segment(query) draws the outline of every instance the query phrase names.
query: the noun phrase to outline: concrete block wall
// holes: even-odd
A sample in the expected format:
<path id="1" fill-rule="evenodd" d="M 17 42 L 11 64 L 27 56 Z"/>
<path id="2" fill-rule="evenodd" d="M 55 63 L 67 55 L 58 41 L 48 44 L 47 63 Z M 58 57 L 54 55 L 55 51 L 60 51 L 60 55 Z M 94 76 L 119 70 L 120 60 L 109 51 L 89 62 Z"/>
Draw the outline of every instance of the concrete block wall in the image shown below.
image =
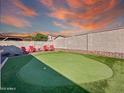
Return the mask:
<path id="1" fill-rule="evenodd" d="M 46 42 L 41 41 L 43 42 L 39 41 L 0 41 L 0 46 L 8 46 L 13 45 L 17 47 L 21 47 L 22 46 L 27 47 L 31 45 L 35 46 L 35 47 L 39 46 L 42 47 Z"/>
<path id="2" fill-rule="evenodd" d="M 67 42 L 66 38 L 60 37 L 57 38 L 57 39 L 53 41 L 55 48 L 59 48 L 66 49 L 67 48 L 66 43 Z M 66 42 L 65 43 L 65 41 L 66 41 Z"/>
<path id="3" fill-rule="evenodd" d="M 105 32 L 95 33 L 88 34 L 88 50 L 90 51 L 94 50 L 95 51 L 100 51 L 111 52 L 115 52 L 124 53 L 124 29 L 121 29 L 117 30 Z"/>
<path id="4" fill-rule="evenodd" d="M 65 42 L 66 48 L 76 50 L 74 49 L 81 50 L 87 50 L 87 38 L 86 37 L 88 36 L 84 35 L 82 36 L 73 36 L 65 39 Z"/>
<path id="5" fill-rule="evenodd" d="M 87 40 L 86 35 L 82 35 L 84 36 L 75 36 L 77 37 L 74 36 L 66 38 L 61 38 L 61 37 L 56 39 L 54 42 L 55 48 L 68 49 L 74 49 L 83 50 L 87 50 Z"/>
<path id="6" fill-rule="evenodd" d="M 118 29 L 116 30 L 108 31 L 93 33 L 81 35 L 75 36 L 64 38 L 57 38 L 54 42 L 55 48 L 60 49 L 72 50 L 76 50 L 80 51 L 79 50 L 87 52 L 86 51 L 88 52 L 86 53 L 91 53 L 92 55 L 92 53 L 101 55 L 110 56 L 122 58 L 124 58 L 124 29 Z"/>

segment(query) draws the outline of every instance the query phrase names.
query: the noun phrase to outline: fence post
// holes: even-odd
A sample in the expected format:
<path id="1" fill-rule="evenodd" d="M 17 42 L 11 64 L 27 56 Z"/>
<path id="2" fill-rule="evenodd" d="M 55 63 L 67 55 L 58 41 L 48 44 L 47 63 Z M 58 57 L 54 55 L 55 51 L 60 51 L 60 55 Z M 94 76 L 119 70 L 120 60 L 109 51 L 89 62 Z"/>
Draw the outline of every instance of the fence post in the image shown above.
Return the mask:
<path id="1" fill-rule="evenodd" d="M 0 50 L 0 89 L 1 87 L 1 74 L 2 62 L 2 54 L 3 50 Z"/>
<path id="2" fill-rule="evenodd" d="M 87 46 L 86 45 L 87 49 L 87 54 L 88 52 L 89 48 L 88 50 L 89 45 L 88 42 L 89 44 L 88 34 L 86 34 L 86 38 L 87 42 L 86 40 Z"/>

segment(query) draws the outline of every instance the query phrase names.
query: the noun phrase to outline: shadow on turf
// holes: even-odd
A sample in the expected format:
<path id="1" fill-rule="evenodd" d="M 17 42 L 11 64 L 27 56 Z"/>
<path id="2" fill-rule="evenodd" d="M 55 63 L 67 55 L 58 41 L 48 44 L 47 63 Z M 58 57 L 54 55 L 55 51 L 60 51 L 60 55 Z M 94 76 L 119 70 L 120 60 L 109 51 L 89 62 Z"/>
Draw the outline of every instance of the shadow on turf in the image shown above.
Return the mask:
<path id="1" fill-rule="evenodd" d="M 73 82 L 73 81 L 70 80 L 64 76 L 57 72 L 53 69 L 39 60 L 35 57 L 31 55 L 27 55 L 29 56 L 24 56 L 23 59 L 21 58 L 20 62 L 17 62 L 17 60 L 21 57 L 17 57 L 13 59 L 10 60 L 12 60 L 12 64 L 9 62 L 8 61 L 2 69 L 2 86 L 4 87 L 8 86 L 7 87 L 9 86 L 10 87 L 16 87 L 16 90 L 14 91 L 2 91 L 2 93 L 91 93 L 89 92 Z M 53 75 L 59 75 L 61 81 L 62 80 L 64 82 L 68 82 L 69 84 L 70 85 L 66 85 L 59 87 L 61 86 L 52 87 L 48 88 L 48 87 L 41 86 L 28 84 L 23 82 L 18 79 L 15 75 L 16 74 L 19 72 L 22 67 L 29 63 L 31 59 L 35 59 L 38 62 L 40 62 L 40 64 L 46 67 L 52 72 L 55 74 Z M 12 72 L 9 70 L 12 69 Z M 8 67 L 10 64 L 10 68 Z M 9 82 L 6 82 L 7 81 Z"/>

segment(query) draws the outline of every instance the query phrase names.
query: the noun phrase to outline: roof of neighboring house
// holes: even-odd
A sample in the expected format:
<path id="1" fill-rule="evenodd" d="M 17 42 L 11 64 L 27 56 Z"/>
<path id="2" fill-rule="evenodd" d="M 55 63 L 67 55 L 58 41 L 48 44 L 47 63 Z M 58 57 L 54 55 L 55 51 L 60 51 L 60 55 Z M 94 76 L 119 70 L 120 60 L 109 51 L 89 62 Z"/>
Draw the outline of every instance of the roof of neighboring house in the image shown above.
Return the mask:
<path id="1" fill-rule="evenodd" d="M 57 37 L 57 35 L 52 34 L 48 34 L 48 36 Z"/>
<path id="2" fill-rule="evenodd" d="M 15 34 L 9 33 L 0 33 L 0 38 L 4 38 L 8 37 L 9 38 L 29 38 L 30 36 L 31 35 L 25 34 L 19 34 L 13 33 Z"/>
<path id="3" fill-rule="evenodd" d="M 23 39 L 22 38 L 14 37 L 0 37 L 0 40 L 5 41 L 11 40 L 22 41 Z"/>

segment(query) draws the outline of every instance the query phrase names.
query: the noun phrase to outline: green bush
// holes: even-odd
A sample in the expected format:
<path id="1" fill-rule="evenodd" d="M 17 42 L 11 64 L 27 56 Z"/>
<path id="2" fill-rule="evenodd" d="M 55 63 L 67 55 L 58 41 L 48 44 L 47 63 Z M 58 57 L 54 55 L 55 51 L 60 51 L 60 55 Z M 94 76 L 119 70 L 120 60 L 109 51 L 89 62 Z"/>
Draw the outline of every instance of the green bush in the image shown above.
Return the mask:
<path id="1" fill-rule="evenodd" d="M 47 41 L 48 40 L 48 36 L 43 34 L 37 33 L 36 35 L 32 36 L 32 40 L 37 41 Z"/>

